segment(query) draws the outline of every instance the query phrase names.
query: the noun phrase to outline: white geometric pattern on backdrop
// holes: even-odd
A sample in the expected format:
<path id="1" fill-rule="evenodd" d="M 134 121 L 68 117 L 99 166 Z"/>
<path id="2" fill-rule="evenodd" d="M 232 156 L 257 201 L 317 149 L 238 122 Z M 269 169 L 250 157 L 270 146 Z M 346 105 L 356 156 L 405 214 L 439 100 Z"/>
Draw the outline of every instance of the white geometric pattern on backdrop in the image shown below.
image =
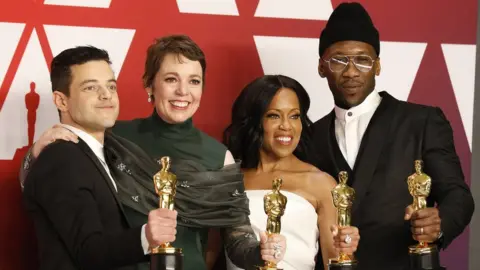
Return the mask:
<path id="1" fill-rule="evenodd" d="M 16 48 L 18 44 L 23 31 L 25 27 L 25 23 L 8 23 L 0 22 L 0 31 L 2 43 L 0 53 L 0 85 L 2 85 L 4 79 L 7 71 L 11 63 Z"/>
<path id="2" fill-rule="evenodd" d="M 294 78 L 300 82 L 305 88 L 309 94 L 311 99 L 311 104 L 309 115 L 312 121 L 316 121 L 331 111 L 334 104 L 326 79 L 321 79 L 317 72 L 318 64 L 318 39 L 310 38 L 300 38 L 261 36 L 254 36 L 255 41 L 263 69 L 265 74 L 283 74 Z M 425 51 L 426 43 L 388 42 L 381 42 L 381 56 L 382 70 L 376 81 L 376 88 L 380 90 L 386 90 L 398 99 L 405 100 L 407 99 Z"/>
<path id="3" fill-rule="evenodd" d="M 111 1 L 112 0 L 45 0 L 44 4 L 47 5 L 69 6 L 83 7 L 102 8 L 109 8 Z"/>
<path id="4" fill-rule="evenodd" d="M 309 116 L 314 122 L 332 110 L 333 103 L 333 99 L 326 80 L 322 79 L 318 74 L 317 70 L 318 64 L 318 39 L 309 38 L 273 37 L 269 36 L 254 36 L 255 42 L 263 70 L 265 74 L 280 74 L 292 77 L 301 83 L 309 94 L 311 101 Z"/>
<path id="5" fill-rule="evenodd" d="M 216 15 L 226 15 L 239 16 L 237 5 L 235 0 L 176 0 L 180 12 L 183 13 L 205 14 Z"/>
<path id="6" fill-rule="evenodd" d="M 0 142 L 0 159 L 12 159 L 16 150 L 28 144 L 27 112 L 25 102 L 25 96 L 30 90 L 30 83 L 35 82 L 36 86 L 35 90 L 40 97 L 40 103 L 37 112 L 36 128 L 48 127 L 58 122 L 58 115 L 51 99 L 52 94 L 48 68 L 36 31 L 33 30 L 18 68 L 0 113 L 0 130 L 9 132 L 2 132 L 2 136 Z M 35 137 L 37 138 L 42 132 L 36 132 Z"/>
<path id="7" fill-rule="evenodd" d="M 328 20 L 329 17 L 333 10 L 332 4 L 330 0 L 294 0 L 296 1 L 288 0 L 260 0 L 255 13 L 255 17 L 283 18 L 318 20 Z"/>
<path id="8" fill-rule="evenodd" d="M 384 90 L 389 92 L 393 96 L 398 99 L 405 101 L 407 100 L 414 82 L 417 73 L 424 55 L 427 43 L 399 42 L 381 42 L 380 58 L 381 64 L 381 70 L 380 75 L 376 77 L 376 88 L 380 91 Z"/>
<path id="9" fill-rule="evenodd" d="M 24 100 L 25 96 L 30 90 L 30 82 L 35 82 L 36 86 L 35 90 L 40 97 L 40 103 L 37 112 L 34 141 L 48 128 L 59 121 L 57 111 L 51 100 L 51 84 L 49 80 L 49 71 L 36 31 L 33 31 L 18 69 L 0 113 L 0 130 L 9 130 L 8 134 L 3 132 L 0 142 L 0 159 L 12 159 L 16 149 L 28 145 L 27 118 L 27 113 Z M 91 45 L 106 49 L 110 54 L 112 62 L 112 67 L 118 77 L 134 35 L 135 30 L 127 29 L 122 29 L 45 25 L 45 31 L 54 56 L 69 47 L 81 45 Z M 7 39 L 16 37 L 15 29 L 10 29 Z M 0 56 L 2 60 L 8 58 L 5 52 L 6 47 L 2 47 L 6 57 Z M 13 55 L 16 45 L 11 48 L 9 53 Z"/>
<path id="10" fill-rule="evenodd" d="M 114 71 L 117 78 L 122 67 L 134 36 L 136 30 L 130 29 L 98 28 L 99 27 L 78 27 L 54 25 L 45 25 L 44 27 L 52 51 L 53 57 L 65 49 L 76 46 L 89 45 L 104 49 L 108 52 L 112 62 L 112 68 Z"/>
<path id="11" fill-rule="evenodd" d="M 442 48 L 447 66 L 449 75 L 455 95 L 456 100 L 460 113 L 470 149 L 472 151 L 473 121 L 474 91 L 475 75 L 476 45 L 448 44 L 442 44 Z"/>

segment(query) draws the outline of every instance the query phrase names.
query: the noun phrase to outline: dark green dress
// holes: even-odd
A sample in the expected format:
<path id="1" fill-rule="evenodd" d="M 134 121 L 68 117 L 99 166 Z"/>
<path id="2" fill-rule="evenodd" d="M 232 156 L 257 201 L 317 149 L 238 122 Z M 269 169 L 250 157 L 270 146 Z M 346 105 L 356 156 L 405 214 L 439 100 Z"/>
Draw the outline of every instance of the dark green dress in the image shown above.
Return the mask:
<path id="1" fill-rule="evenodd" d="M 202 165 L 208 170 L 217 170 L 223 167 L 227 149 L 224 145 L 194 127 L 191 119 L 181 124 L 169 124 L 165 122 L 154 112 L 151 117 L 143 119 L 137 119 L 130 121 L 118 121 L 112 130 L 115 134 L 125 138 L 133 142 L 139 146 L 152 157 L 159 160 L 162 156 L 170 156 L 172 160 L 179 159 L 193 160 Z M 208 235 L 209 228 L 199 228 L 187 227 L 179 225 L 177 228 L 176 241 L 172 244 L 178 248 L 182 248 L 185 255 L 184 265 L 185 270 L 192 269 L 201 270 L 206 269 L 205 258 L 205 251 Z M 128 210 L 128 207 L 126 210 L 129 220 L 135 225 L 140 225 L 146 223 L 147 217 Z"/>

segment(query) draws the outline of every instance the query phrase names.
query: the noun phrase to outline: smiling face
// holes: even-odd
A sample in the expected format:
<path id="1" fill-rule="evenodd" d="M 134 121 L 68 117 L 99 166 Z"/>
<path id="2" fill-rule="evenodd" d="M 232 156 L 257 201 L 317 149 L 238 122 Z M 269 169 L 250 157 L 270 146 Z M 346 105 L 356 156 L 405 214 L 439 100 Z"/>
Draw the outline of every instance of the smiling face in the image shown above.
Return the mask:
<path id="1" fill-rule="evenodd" d="M 81 129 L 89 133 L 103 133 L 105 129 L 113 126 L 118 116 L 119 110 L 119 103 L 116 82 L 113 71 L 110 66 L 106 61 L 99 60 L 97 61 L 90 61 L 83 64 L 71 66 L 71 83 L 69 87 L 69 96 L 59 91 L 54 91 L 54 102 L 61 113 L 61 122 Z"/>
<path id="2" fill-rule="evenodd" d="M 203 89 L 203 74 L 201 65 L 199 61 L 193 61 L 180 54 L 170 54 L 165 55 L 159 70 L 156 74 L 151 87 L 146 88 L 147 92 L 153 95 L 156 111 L 163 120 L 168 123 L 175 124 L 184 122 L 193 116 L 199 107 Z"/>
<path id="3" fill-rule="evenodd" d="M 335 43 L 329 47 L 319 61 L 318 71 L 321 77 L 326 77 L 336 105 L 342 108 L 347 109 L 361 104 L 366 98 L 375 88 L 375 76 L 380 75 L 380 60 L 377 56 L 373 47 L 369 44 L 358 41 L 343 41 Z M 341 71 L 334 72 L 330 69 L 329 64 L 323 60 L 330 61 L 335 56 L 361 56 L 369 56 L 369 57 L 374 60 L 372 68 L 367 71 L 361 71 L 350 61 L 346 67 Z"/>
<path id="4" fill-rule="evenodd" d="M 265 155 L 273 156 L 278 159 L 292 155 L 299 142 L 302 131 L 302 125 L 300 117 L 300 106 L 298 98 L 295 92 L 287 87 L 279 89 L 269 105 L 263 117 L 263 142 L 261 150 Z"/>

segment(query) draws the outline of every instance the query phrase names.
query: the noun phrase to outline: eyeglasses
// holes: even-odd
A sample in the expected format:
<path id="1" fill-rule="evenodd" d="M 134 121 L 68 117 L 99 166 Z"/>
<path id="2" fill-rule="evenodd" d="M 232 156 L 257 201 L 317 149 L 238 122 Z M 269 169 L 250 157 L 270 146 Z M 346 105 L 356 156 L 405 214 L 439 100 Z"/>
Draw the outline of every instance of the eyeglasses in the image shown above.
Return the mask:
<path id="1" fill-rule="evenodd" d="M 371 70 L 373 66 L 374 61 L 370 56 L 366 55 L 334 55 L 328 60 L 322 60 L 328 63 L 329 69 L 333 72 L 343 72 L 351 61 L 357 69 L 362 72 L 367 72 Z"/>

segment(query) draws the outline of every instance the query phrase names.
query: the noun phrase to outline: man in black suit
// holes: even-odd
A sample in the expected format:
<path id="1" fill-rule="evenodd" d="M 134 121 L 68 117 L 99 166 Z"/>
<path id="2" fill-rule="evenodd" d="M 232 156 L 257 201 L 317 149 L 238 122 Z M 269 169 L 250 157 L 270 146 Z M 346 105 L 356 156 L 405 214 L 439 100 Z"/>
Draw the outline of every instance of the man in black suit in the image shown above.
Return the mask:
<path id="1" fill-rule="evenodd" d="M 352 211 L 352 223 L 360 229 L 361 240 L 356 255 L 359 262 L 359 270 L 387 269 L 392 270 L 408 269 L 408 246 L 416 243 L 414 239 L 438 244 L 443 250 L 461 233 L 470 222 L 474 209 L 474 203 L 469 188 L 466 184 L 459 160 L 455 150 L 452 130 L 441 109 L 397 100 L 386 92 L 376 92 L 375 87 L 375 76 L 380 75 L 380 46 L 379 35 L 365 9 L 359 3 L 342 3 L 334 11 L 320 37 L 318 73 L 327 80 L 335 101 L 335 107 L 332 112 L 313 124 L 315 151 L 319 156 L 315 162 L 317 167 L 336 177 L 340 171 L 347 171 L 349 175 L 348 184 L 356 190 L 356 196 Z M 432 177 L 432 188 L 426 209 L 414 212 L 410 206 L 413 199 L 409 193 L 406 180 L 414 171 L 414 162 L 417 158 L 423 160 L 425 173 Z M 316 269 L 323 269 L 319 263 Z"/>
<path id="2" fill-rule="evenodd" d="M 57 141 L 44 149 L 32 167 L 24 183 L 24 198 L 26 206 L 34 221 L 38 241 L 40 260 L 40 269 L 136 269 L 135 264 L 147 260 L 148 247 L 175 240 L 176 212 L 164 209 L 160 209 L 150 212 L 148 223 L 138 228 L 130 228 L 124 215 L 122 207 L 117 197 L 117 186 L 106 163 L 103 148 L 105 129 L 113 126 L 118 116 L 119 106 L 116 83 L 107 52 L 93 47 L 77 47 L 64 51 L 54 58 L 51 65 L 51 78 L 53 93 L 53 100 L 59 112 L 62 125 L 78 136 L 80 142 Z"/>

